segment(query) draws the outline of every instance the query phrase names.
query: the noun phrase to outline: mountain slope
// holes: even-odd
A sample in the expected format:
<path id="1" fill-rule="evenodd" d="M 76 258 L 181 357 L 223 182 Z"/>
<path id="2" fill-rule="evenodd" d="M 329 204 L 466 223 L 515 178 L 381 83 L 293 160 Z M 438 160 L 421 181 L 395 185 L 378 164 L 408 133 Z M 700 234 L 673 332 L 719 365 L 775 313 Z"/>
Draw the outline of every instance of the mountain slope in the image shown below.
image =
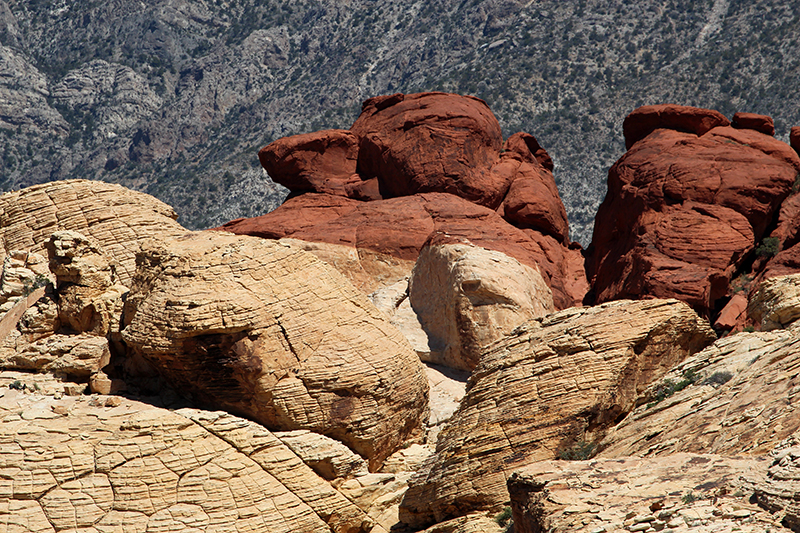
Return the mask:
<path id="1" fill-rule="evenodd" d="M 239 216 L 255 215 L 274 207 L 286 194 L 259 169 L 256 150 L 277 137 L 332 127 L 350 127 L 363 99 L 377 94 L 439 90 L 477 95 L 486 100 L 501 122 L 506 137 L 519 129 L 533 133 L 554 158 L 560 191 L 570 217 L 573 238 L 588 245 L 595 211 L 604 194 L 606 169 L 624 152 L 620 122 L 638 105 L 666 102 L 716 108 L 729 116 L 737 110 L 773 115 L 779 136 L 786 137 L 789 127 L 800 123 L 796 93 L 800 72 L 795 36 L 800 32 L 800 7 L 778 0 L 624 1 L 404 0 L 388 3 L 360 1 L 157 0 L 149 3 L 0 0 L 0 187 L 7 190 L 49 180 L 76 177 L 102 179 L 149 192 L 175 206 L 187 227 L 209 227 Z"/>

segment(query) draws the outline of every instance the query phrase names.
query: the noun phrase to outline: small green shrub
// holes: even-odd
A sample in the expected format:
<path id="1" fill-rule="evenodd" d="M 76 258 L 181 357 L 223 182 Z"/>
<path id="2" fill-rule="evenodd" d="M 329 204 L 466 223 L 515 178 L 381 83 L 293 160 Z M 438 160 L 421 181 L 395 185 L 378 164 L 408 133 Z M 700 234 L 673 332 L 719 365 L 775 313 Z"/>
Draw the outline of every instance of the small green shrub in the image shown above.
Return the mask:
<path id="1" fill-rule="evenodd" d="M 657 388 L 652 402 L 648 403 L 647 408 L 651 408 L 667 398 L 695 383 L 700 378 L 694 370 L 688 370 L 683 373 L 683 379 L 677 382 L 670 379 L 665 379 Z"/>
<path id="2" fill-rule="evenodd" d="M 19 380 L 16 380 L 7 386 L 11 389 L 18 390 L 22 391 L 26 389 L 26 385 Z"/>
<path id="3" fill-rule="evenodd" d="M 23 286 L 23 296 L 27 296 L 34 292 L 38 288 L 46 286 L 50 282 L 46 275 L 39 274 L 31 281 L 26 281 Z"/>
<path id="4" fill-rule="evenodd" d="M 760 245 L 756 249 L 756 255 L 764 257 L 773 257 L 778 253 L 779 249 L 779 241 L 778 237 L 765 237 L 762 241 Z"/>
<path id="5" fill-rule="evenodd" d="M 751 333 L 755 331 L 755 330 L 754 326 L 747 326 L 743 328 L 743 331 L 746 332 Z"/>
<path id="6" fill-rule="evenodd" d="M 571 447 L 558 452 L 558 458 L 562 460 L 579 461 L 591 458 L 596 448 L 595 444 L 580 440 Z"/>
<path id="7" fill-rule="evenodd" d="M 731 282 L 731 291 L 735 294 L 744 291 L 748 290 L 753 278 L 749 275 L 741 274 Z"/>
<path id="8" fill-rule="evenodd" d="M 502 527 L 506 527 L 509 523 L 511 519 L 512 515 L 512 510 L 510 506 L 506 506 L 494 519 L 497 524 Z"/>
<path id="9" fill-rule="evenodd" d="M 683 503 L 686 504 L 690 504 L 700 499 L 700 498 L 694 495 L 692 491 L 686 493 L 682 498 Z"/>

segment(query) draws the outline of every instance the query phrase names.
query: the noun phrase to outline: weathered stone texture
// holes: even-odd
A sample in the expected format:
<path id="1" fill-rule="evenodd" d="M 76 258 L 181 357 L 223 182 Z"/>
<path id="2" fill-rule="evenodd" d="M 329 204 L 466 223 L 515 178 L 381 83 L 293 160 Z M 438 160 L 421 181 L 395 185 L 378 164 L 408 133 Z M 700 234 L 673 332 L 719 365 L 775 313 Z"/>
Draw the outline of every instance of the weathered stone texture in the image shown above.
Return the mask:
<path id="1" fill-rule="evenodd" d="M 615 302 L 591 308 L 573 308 L 530 321 L 488 348 L 470 378 L 464 400 L 439 436 L 435 454 L 412 480 L 401 509 L 401 520 L 417 528 L 478 509 L 498 510 L 509 497 L 505 486 L 506 475 L 521 466 L 552 458 L 560 451 L 584 440 L 591 442 L 600 439 L 607 428 L 635 407 L 646 387 L 687 356 L 707 346 L 715 338 L 712 329 L 685 304 L 675 301 L 648 300 Z"/>
<path id="2" fill-rule="evenodd" d="M 126 302 L 123 337 L 131 350 L 147 359 L 178 388 L 203 403 L 250 416 L 271 428 L 283 430 L 309 429 L 338 439 L 368 459 L 373 469 L 409 439 L 420 438 L 428 407 L 428 387 L 422 364 L 405 339 L 364 296 L 334 270 L 310 254 L 276 242 L 218 232 L 202 232 L 147 248 L 140 256 L 137 274 Z"/>
<path id="3" fill-rule="evenodd" d="M 723 338 L 678 365 L 660 381 L 653 384 L 644 395 L 644 403 L 611 431 L 600 444 L 600 457 L 661 456 L 682 452 L 734 455 L 744 454 L 753 455 L 766 454 L 780 442 L 800 429 L 797 407 L 800 396 L 800 385 L 797 378 L 800 367 L 800 340 L 795 329 L 761 333 L 741 333 Z M 687 377 L 691 384 L 658 402 L 659 391 L 674 389 L 673 385 L 683 382 L 686 386 Z"/>
<path id="4" fill-rule="evenodd" d="M 23 250 L 43 254 L 45 243 L 53 233 L 63 230 L 75 230 L 95 239 L 103 249 L 118 265 L 117 273 L 122 284 L 128 285 L 135 271 L 135 255 L 143 241 L 149 238 L 162 239 L 183 234 L 187 231 L 174 220 L 178 217 L 172 208 L 151 196 L 112 184 L 83 180 L 69 180 L 44 184 L 0 195 L 0 254 L 6 255 L 12 250 Z"/>
<path id="5" fill-rule="evenodd" d="M 429 339 L 430 354 L 422 360 L 464 370 L 472 370 L 477 366 L 482 350 L 491 343 L 503 337 L 525 321 L 546 315 L 554 310 L 551 292 L 538 270 L 525 265 L 502 253 L 474 246 L 470 242 L 452 243 L 438 239 L 430 243 L 421 251 L 409 283 L 409 301 Z"/>
<path id="6" fill-rule="evenodd" d="M 650 459 L 630 458 L 583 461 L 541 461 L 514 472 L 508 482 L 513 512 L 515 533 L 577 533 L 653 531 L 689 531 L 702 533 L 740 531 L 750 533 L 760 533 L 780 526 L 776 519 L 748 501 L 753 492 L 751 484 L 741 479 L 742 475 L 762 475 L 768 463 L 764 458 L 742 458 L 681 453 L 666 457 Z"/>

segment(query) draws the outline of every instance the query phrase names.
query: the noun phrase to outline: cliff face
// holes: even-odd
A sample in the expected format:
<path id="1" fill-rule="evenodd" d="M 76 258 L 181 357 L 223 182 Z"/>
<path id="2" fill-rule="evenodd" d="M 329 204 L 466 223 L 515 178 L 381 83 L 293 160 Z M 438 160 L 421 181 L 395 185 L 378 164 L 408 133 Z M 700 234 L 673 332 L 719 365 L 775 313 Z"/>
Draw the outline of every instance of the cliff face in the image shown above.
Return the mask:
<path id="1" fill-rule="evenodd" d="M 785 137 L 790 124 L 800 123 L 797 107 L 784 105 L 798 79 L 798 61 L 793 51 L 799 20 L 792 8 L 779 0 L 694 2 L 544 1 L 481 0 L 470 2 L 403 0 L 390 3 L 321 1 L 317 2 L 161 0 L 153 2 L 47 3 L 34 0 L 0 0 L 0 117 L 0 187 L 8 190 L 50 180 L 78 177 L 103 179 L 148 192 L 173 205 L 188 227 L 208 227 L 236 217 L 258 215 L 275 206 L 286 192 L 264 176 L 254 155 L 257 149 L 280 137 L 332 127 L 350 128 L 362 100 L 372 95 L 437 90 L 475 95 L 489 102 L 507 136 L 516 131 L 532 131 L 554 156 L 555 176 L 571 222 L 572 238 L 588 244 L 594 212 L 602 197 L 606 170 L 625 150 L 618 135 L 623 117 L 640 104 L 671 102 L 718 109 L 729 117 L 737 110 L 772 114 L 779 139 Z"/>

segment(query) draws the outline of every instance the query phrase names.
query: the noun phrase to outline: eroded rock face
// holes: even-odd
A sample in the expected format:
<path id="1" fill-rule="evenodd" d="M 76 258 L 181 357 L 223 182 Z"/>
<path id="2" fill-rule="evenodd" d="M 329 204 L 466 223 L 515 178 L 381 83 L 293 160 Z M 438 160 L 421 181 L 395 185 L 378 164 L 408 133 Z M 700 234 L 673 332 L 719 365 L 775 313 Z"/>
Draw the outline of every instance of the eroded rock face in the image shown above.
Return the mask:
<path id="1" fill-rule="evenodd" d="M 198 531 L 236 530 L 358 533 L 370 531 L 375 522 L 314 471 L 269 431 L 255 423 L 226 414 L 184 409 L 175 412 L 119 397 L 102 403 L 97 397 L 57 397 L 6 389 L 0 401 L 0 437 L 3 443 L 0 465 L 3 477 L 0 499 L 0 523 L 16 530 L 49 532 L 78 529 L 99 533 L 119 530 Z"/>
<path id="2" fill-rule="evenodd" d="M 800 168 L 800 159 L 788 145 L 755 130 L 730 128 L 717 112 L 675 106 L 636 109 L 626 120 L 626 139 L 630 150 L 609 170 L 608 193 L 597 214 L 591 254 L 587 262 L 587 272 L 592 282 L 595 300 L 601 302 L 622 298 L 675 297 L 690 304 L 699 312 L 708 316 L 715 314 L 717 302 L 726 295 L 731 278 L 751 255 L 778 213 L 781 203 L 790 193 Z"/>
<path id="3" fill-rule="evenodd" d="M 682 453 L 665 457 L 648 459 L 632 458 L 583 461 L 541 461 L 514 472 L 508 482 L 514 518 L 514 531 L 518 533 L 550 532 L 555 533 L 588 533 L 602 531 L 680 530 L 688 527 L 692 532 L 733 531 L 756 533 L 780 526 L 775 518 L 748 501 L 753 492 L 752 485 L 740 479 L 744 475 L 755 477 L 763 474 L 768 462 L 763 458 L 740 458 Z"/>
<path id="4" fill-rule="evenodd" d="M 12 249 L 44 254 L 44 243 L 57 231 L 75 230 L 95 239 L 103 249 L 118 265 L 117 274 L 122 285 L 128 285 L 135 269 L 135 255 L 143 241 L 149 238 L 164 239 L 187 232 L 175 220 L 177 216 L 172 208 L 151 196 L 107 183 L 82 180 L 69 180 L 44 184 L 0 195 L 0 253 L 6 256 Z"/>
<path id="5" fill-rule="evenodd" d="M 55 232 L 45 244 L 50 260 L 50 269 L 57 279 L 58 302 L 61 324 L 70 328 L 78 333 L 89 333 L 102 336 L 119 332 L 123 301 L 122 297 L 129 289 L 119 283 L 115 265 L 110 260 L 96 241 L 74 231 Z"/>
<path id="6" fill-rule="evenodd" d="M 348 196 L 345 186 L 349 182 L 357 183 L 361 181 L 356 172 L 358 149 L 358 138 L 347 130 L 328 130 L 280 138 L 259 151 L 259 160 L 274 181 L 288 188 L 294 192 L 305 192 L 310 191 Z"/>
<path id="7" fill-rule="evenodd" d="M 492 342 L 503 337 L 528 320 L 546 315 L 554 310 L 551 293 L 538 271 L 501 253 L 474 246 L 469 243 L 451 243 L 449 238 L 440 237 L 435 239 L 423 248 L 417 261 L 409 285 L 409 300 L 429 338 L 428 343 L 432 350 L 426 361 L 464 370 L 471 370 L 477 366 L 482 350 Z"/>
<path id="8" fill-rule="evenodd" d="M 775 134 L 774 122 L 772 118 L 768 116 L 752 113 L 738 112 L 734 114 L 731 125 L 735 128 L 740 129 L 751 129 L 767 135 L 774 136 Z"/>
<path id="9" fill-rule="evenodd" d="M 331 268 L 305 252 L 275 242 L 217 232 L 203 232 L 164 243 L 153 243 L 139 255 L 137 273 L 125 306 L 123 338 L 131 350 L 149 360 L 169 381 L 201 402 L 254 418 L 270 428 L 285 430 L 308 429 L 338 439 L 369 460 L 373 469 L 405 442 L 421 436 L 421 427 L 427 416 L 428 386 L 422 365 L 406 341 L 361 294 Z"/>
<path id="10" fill-rule="evenodd" d="M 435 455 L 412 480 L 401 509 L 401 520 L 415 528 L 480 509 L 498 510 L 507 499 L 506 476 L 519 467 L 542 460 L 553 459 L 559 451 L 572 447 L 578 441 L 597 441 L 611 425 L 635 407 L 645 389 L 681 360 L 712 342 L 714 335 L 709 326 L 686 305 L 676 301 L 647 300 L 614 302 L 591 308 L 573 308 L 530 321 L 487 349 L 469 380 L 466 397 L 439 436 Z"/>
<path id="11" fill-rule="evenodd" d="M 388 96 L 380 96 L 366 100 L 362 107 L 362 113 L 350 129 L 360 140 L 358 160 L 359 172 L 366 178 L 378 177 L 381 190 L 387 191 L 387 197 L 399 197 L 425 192 L 448 192 L 489 207 L 496 207 L 505 194 L 509 183 L 497 182 L 491 171 L 491 166 L 497 158 L 503 143 L 499 123 L 483 101 L 473 97 L 437 93 L 399 94 Z"/>
<path id="12" fill-rule="evenodd" d="M 761 283 L 755 291 L 748 305 L 748 314 L 755 322 L 759 324 L 762 331 L 787 328 L 800 317 L 800 274 L 781 276 L 768 279 Z"/>
<path id="13" fill-rule="evenodd" d="M 757 483 L 755 489 L 755 498 L 759 505 L 775 515 L 782 525 L 794 531 L 800 531 L 800 505 L 797 501 L 800 497 L 800 439 L 796 435 L 783 442 L 771 453 L 772 463 L 769 468 L 766 476 Z"/>
<path id="14" fill-rule="evenodd" d="M 387 273 L 382 264 L 395 265 L 414 260 L 432 232 L 431 219 L 452 219 L 456 236 L 505 253 L 530 266 L 539 265 L 546 282 L 554 293 L 555 307 L 564 308 L 581 303 L 588 288 L 579 246 L 570 243 L 566 212 L 554 180 L 552 159 L 531 134 L 515 133 L 503 144 L 499 123 L 484 102 L 473 97 L 442 93 L 395 94 L 368 99 L 350 131 L 331 130 L 280 139 L 260 151 L 262 164 L 274 180 L 301 194 L 268 215 L 247 220 L 234 220 L 218 229 L 274 239 L 287 237 L 308 242 L 314 254 L 338 268 L 368 294 L 392 284 L 409 275 L 410 269 L 403 273 Z M 526 240 L 535 258 L 508 252 Z M 486 219 L 489 212 L 499 216 L 487 227 L 481 227 L 474 218 Z M 496 243 L 492 247 L 477 242 L 488 238 Z"/>
<path id="15" fill-rule="evenodd" d="M 648 388 L 642 404 L 611 430 L 600 444 L 600 457 L 612 458 L 630 456 L 662 456 L 683 452 L 729 455 L 761 455 L 769 453 L 779 442 L 800 430 L 800 421 L 794 408 L 800 392 L 797 380 L 800 363 L 798 348 L 800 344 L 796 329 L 759 333 L 741 333 L 724 337 L 702 351 L 690 357 Z"/>
<path id="16" fill-rule="evenodd" d="M 274 239 L 285 237 L 311 243 L 329 243 L 335 247 L 324 247 L 317 253 L 317 246 L 309 246 L 309 251 L 338 268 L 368 293 L 392 284 L 408 276 L 425 243 L 435 234 L 445 234 L 455 239 L 462 238 L 477 246 L 501 252 L 525 265 L 538 269 L 553 293 L 554 306 L 559 309 L 580 304 L 588 288 L 583 270 L 583 259 L 580 250 L 565 247 L 555 238 L 530 229 L 521 230 L 509 224 L 494 211 L 449 194 L 429 193 L 375 202 L 361 202 L 337 196 L 308 193 L 290 199 L 273 212 L 255 218 L 232 221 L 220 228 L 233 233 L 252 235 Z"/>

